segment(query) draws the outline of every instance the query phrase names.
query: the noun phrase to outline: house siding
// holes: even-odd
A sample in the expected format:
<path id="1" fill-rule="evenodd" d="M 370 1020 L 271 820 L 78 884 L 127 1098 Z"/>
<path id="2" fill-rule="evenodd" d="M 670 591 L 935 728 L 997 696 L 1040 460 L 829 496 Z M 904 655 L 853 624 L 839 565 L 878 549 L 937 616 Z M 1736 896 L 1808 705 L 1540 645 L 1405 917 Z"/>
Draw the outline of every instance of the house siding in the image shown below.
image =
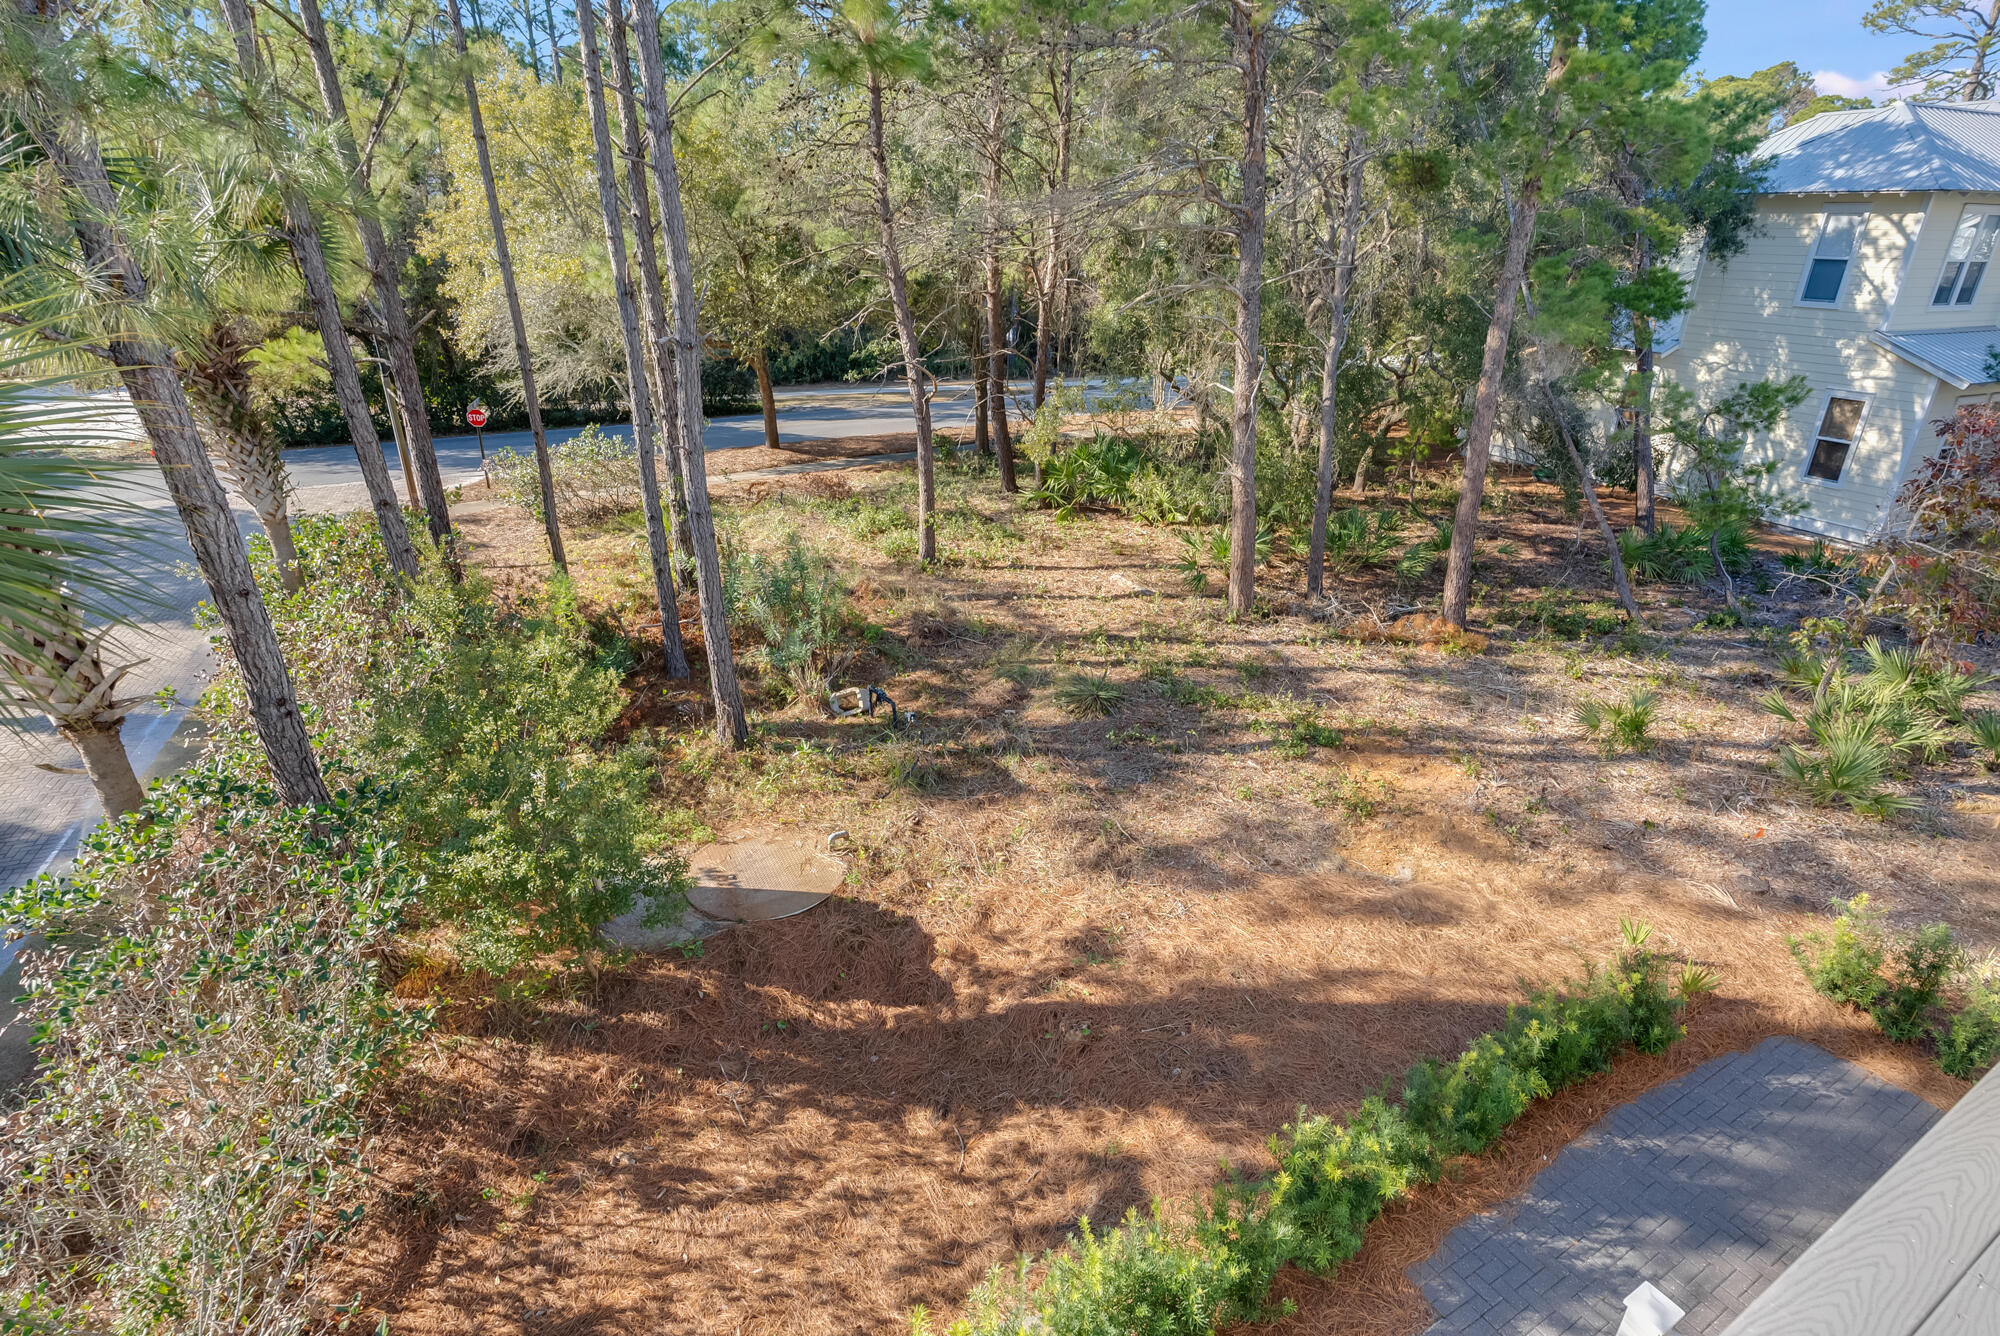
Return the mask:
<path id="1" fill-rule="evenodd" d="M 1989 326 L 2000 321 L 2000 255 L 1996 255 L 1977 292 L 1975 300 L 1967 305 L 1936 307 L 1931 304 L 1955 232 L 1965 208 L 1975 204 L 1988 205 L 2000 212 L 2000 194 L 1975 194 L 1940 192 L 1932 195 L 1928 219 L 1912 249 L 1907 278 L 1887 327 L 1902 332 Z"/>
<path id="2" fill-rule="evenodd" d="M 1900 297 L 1927 300 L 1937 275 L 1924 269 L 1934 238 L 1951 227 L 1924 229 L 1925 195 L 1768 197 L 1758 202 L 1759 228 L 1739 255 L 1702 266 L 1678 350 L 1660 358 L 1660 377 L 1686 387 L 1703 403 L 1712 402 L 1742 382 L 1803 376 L 1812 393 L 1777 430 L 1751 441 L 1745 455 L 1752 463 L 1779 460 L 1771 485 L 1807 508 L 1781 521 L 1793 527 L 1854 541 L 1865 538 L 1885 522 L 1908 451 L 1925 424 L 1937 379 L 1871 341 L 1868 334 L 1888 323 Z M 1797 298 L 1822 217 L 1829 206 L 1868 208 L 1838 300 L 1832 306 L 1800 305 Z M 1860 432 L 1837 484 L 1805 477 L 1827 397 L 1836 391 L 1860 396 L 1868 402 Z M 1987 294 L 1975 306 L 1985 314 L 1988 295 L 2000 303 L 2000 274 Z M 1960 312 L 1957 323 L 1970 324 L 1980 318 Z M 1935 245 L 1940 265 L 1949 237 Z"/>

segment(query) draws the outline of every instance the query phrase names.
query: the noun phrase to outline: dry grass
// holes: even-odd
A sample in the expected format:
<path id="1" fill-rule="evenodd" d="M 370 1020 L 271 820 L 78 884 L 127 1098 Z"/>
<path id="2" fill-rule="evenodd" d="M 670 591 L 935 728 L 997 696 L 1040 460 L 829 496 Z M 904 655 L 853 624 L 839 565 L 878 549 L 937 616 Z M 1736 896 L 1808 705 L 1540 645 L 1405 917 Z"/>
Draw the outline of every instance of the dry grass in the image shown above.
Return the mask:
<path id="1" fill-rule="evenodd" d="M 1463 1216 L 1516 1194 L 1548 1157 L 1612 1105 L 1715 1054 L 1796 1033 L 1945 1104 L 1963 1087 L 1808 992 L 1783 947 L 1828 895 L 1871 891 L 1912 917 L 1948 917 L 1979 947 L 2000 943 L 2000 840 L 1967 808 L 2000 807 L 2000 789 L 1968 763 L 1931 773 L 1926 821 L 1884 826 L 1795 806 L 1766 772 L 1771 723 L 1753 708 L 1764 660 L 1734 633 L 1689 631 L 1699 612 L 1656 597 L 1656 620 L 1677 630 L 1661 655 L 1500 637 L 1488 655 L 1338 640 L 1319 622 L 1284 612 L 1225 625 L 1216 599 L 1174 592 L 1175 535 L 1109 519 L 1074 526 L 1009 513 L 985 483 L 964 500 L 1014 533 L 973 567 L 922 576 L 897 567 L 813 506 L 742 498 L 739 541 L 764 545 L 795 527 L 839 558 L 879 635 L 850 680 L 882 682 L 921 718 L 914 735 L 795 712 L 771 719 L 740 761 L 688 740 L 663 774 L 664 792 L 721 832 L 784 824 L 852 832 L 849 892 L 803 918 L 727 931 L 695 958 L 648 958 L 584 994 L 531 1007 L 467 1008 L 403 1083 L 385 1120 L 380 1201 L 348 1242 L 335 1289 L 399 1334 L 692 1330 L 809 1336 L 897 1329 L 912 1303 L 949 1311 L 988 1267 L 1058 1242 L 1082 1213 L 1100 1221 L 1213 1182 L 1219 1157 L 1261 1163 L 1263 1139 L 1300 1107 L 1345 1109 L 1421 1055 L 1449 1053 L 1498 1020 L 1523 981 L 1550 982 L 1611 951 L 1621 915 L 1648 919 L 1666 947 L 1715 968 L 1723 983 L 1669 1055 L 1637 1059 L 1540 1107 L 1462 1176 L 1392 1209 L 1356 1260 L 1330 1281 L 1284 1280 L 1302 1308 L 1283 1330 L 1409 1334 L 1428 1317 L 1403 1272 Z M 1481 576 L 1496 587 L 1595 583 L 1598 568 L 1546 502 L 1517 481 Z M 1646 684 L 1663 694 L 1661 742 L 1649 756 L 1607 762 L 1568 720 L 1575 698 Z M 629 596 L 637 556 L 626 534 L 578 541 L 572 557 L 593 597 Z M 1053 685 L 1067 672 L 1106 673 L 1127 695 L 1108 719 L 1078 719 L 1059 707 Z M 700 687 L 640 681 L 635 717 L 655 726 L 700 716 Z M 1342 747 L 1287 744 L 1288 727 L 1305 716 L 1341 731 Z M 1359 576 L 1340 592 L 1351 609 L 1386 599 Z"/>

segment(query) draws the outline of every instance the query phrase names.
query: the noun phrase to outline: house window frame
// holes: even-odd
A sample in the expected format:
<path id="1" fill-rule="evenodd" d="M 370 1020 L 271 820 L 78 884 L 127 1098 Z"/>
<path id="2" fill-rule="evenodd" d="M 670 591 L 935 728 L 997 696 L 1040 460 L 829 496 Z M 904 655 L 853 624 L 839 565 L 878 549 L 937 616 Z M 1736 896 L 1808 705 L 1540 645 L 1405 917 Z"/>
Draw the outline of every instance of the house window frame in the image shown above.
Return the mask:
<path id="1" fill-rule="evenodd" d="M 1846 388 L 1834 388 L 1828 390 L 1819 398 L 1817 411 L 1809 424 L 1805 457 L 1799 469 L 1799 478 L 1804 483 L 1819 487 L 1840 489 L 1847 486 L 1858 457 L 1859 446 L 1873 405 L 1875 394 Z M 1838 478 L 1828 479 L 1812 474 L 1811 469 L 1828 409 L 1835 399 L 1859 401 L 1862 406 Z"/>
<path id="2" fill-rule="evenodd" d="M 1861 234 L 1872 211 L 1866 204 L 1831 204 L 1821 210 L 1817 227 L 1809 244 L 1806 259 L 1795 294 L 1794 306 L 1821 310 L 1837 308 L 1841 305 L 1859 256 Z M 1839 284 L 1834 295 L 1825 301 L 1809 299 L 1804 295 L 1811 280 L 1818 249 L 1826 234 L 1829 221 L 1837 216 L 1851 216 L 1858 219 L 1854 230 L 1854 248 L 1845 261 Z"/>
<path id="3" fill-rule="evenodd" d="M 1947 268 L 1955 263 L 1964 266 L 1971 262 L 1970 254 L 1965 261 L 1952 261 L 1950 252 L 1964 226 L 1968 215 L 1978 215 L 1982 225 L 1987 218 L 2000 218 L 2000 202 L 1977 203 L 1969 202 L 1962 206 L 1948 243 L 1946 256 L 1940 263 L 1938 278 L 1933 284 L 1928 309 L 1935 311 L 1966 310 L 1976 304 L 1978 292 L 1984 287 L 1984 280 L 1997 259 L 1991 252 L 1983 262 L 1980 275 L 1974 282 L 1974 294 L 1971 300 L 1960 300 L 1960 293 L 1965 277 L 1963 270 L 1953 278 L 1951 291 L 1943 301 L 1937 300 L 1937 292 Z M 1992 239 L 2000 243 L 2000 224 L 1996 224 Z M 1974 232 L 1974 247 L 1978 245 L 1978 233 Z"/>

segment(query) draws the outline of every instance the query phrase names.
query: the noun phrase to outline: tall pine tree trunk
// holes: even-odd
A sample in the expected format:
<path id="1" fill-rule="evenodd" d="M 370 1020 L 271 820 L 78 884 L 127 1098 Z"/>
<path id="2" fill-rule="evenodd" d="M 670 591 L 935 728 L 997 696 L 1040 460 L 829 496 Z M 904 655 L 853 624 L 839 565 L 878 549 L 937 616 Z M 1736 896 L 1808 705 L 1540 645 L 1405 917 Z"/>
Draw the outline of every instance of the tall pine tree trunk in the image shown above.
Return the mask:
<path id="1" fill-rule="evenodd" d="M 627 263 L 616 169 L 608 126 L 596 38 L 596 19 L 590 0 L 576 0 L 579 52 L 593 137 L 601 209 L 619 313 L 648 537 L 669 676 L 684 677 L 689 671 L 679 627 L 678 605 L 655 464 L 655 443 L 647 361 Z"/>
<path id="2" fill-rule="evenodd" d="M 430 432 L 427 400 L 415 358 L 414 335 L 400 289 L 398 255 L 388 243 L 372 210 L 373 192 L 354 137 L 329 38 L 317 0 L 300 0 L 301 14 L 324 109 L 356 203 L 356 220 L 373 283 L 381 332 L 380 342 L 388 367 L 385 384 L 392 379 L 404 406 L 404 433 L 400 444 L 413 465 L 432 536 L 455 577 L 459 569 L 448 506 Z"/>
<path id="3" fill-rule="evenodd" d="M 300 272 L 320 335 L 334 391 L 350 436 L 384 548 L 393 569 L 406 578 L 416 578 L 419 563 L 397 500 L 359 375 L 326 259 L 317 222 L 302 192 L 288 182 L 282 193 L 283 233 Z M 247 0 L 223 0 L 224 15 L 232 31 L 241 71 L 253 102 L 264 91 L 265 69 L 256 42 L 253 15 Z"/>
<path id="4" fill-rule="evenodd" d="M 1008 348 L 1001 279 L 1000 197 L 1005 136 L 1004 110 L 1006 89 L 1004 51 L 996 46 L 990 56 L 992 87 L 989 103 L 983 169 L 985 203 L 983 235 L 985 296 L 988 416 L 997 456 L 1002 490 L 1011 494 L 1018 490 L 1007 403 Z"/>
<path id="5" fill-rule="evenodd" d="M 686 487 L 686 502 L 719 740 L 726 746 L 737 747 L 747 740 L 748 729 L 729 636 L 726 599 L 707 488 L 699 371 L 700 352 L 693 277 L 660 46 L 659 18 L 653 0 L 634 0 L 634 35 L 639 54 L 645 115 L 669 261 L 668 278 L 673 310 L 674 369 L 682 419 L 678 445 Z"/>
<path id="6" fill-rule="evenodd" d="M 1632 444 L 1635 472 L 1635 526 L 1650 536 L 1655 530 L 1655 504 L 1656 482 L 1652 447 L 1650 414 L 1654 365 L 1653 332 L 1651 318 L 1637 311 L 1631 314 L 1634 350 L 1635 393 Z M 1637 274 L 1644 275 L 1651 263 L 1650 241 L 1642 235 L 1637 243 Z"/>
<path id="7" fill-rule="evenodd" d="M 1261 308 L 1266 212 L 1267 106 L 1266 101 L 1267 29 L 1258 27 L 1254 0 L 1231 0 L 1230 15 L 1243 93 L 1241 181 L 1241 201 L 1233 208 L 1238 257 L 1235 291 L 1235 359 L 1231 423 L 1232 441 L 1231 476 L 1232 492 L 1231 535 L 1227 606 L 1232 617 L 1248 614 L 1254 602 L 1257 523 L 1255 482 L 1258 396 L 1262 373 Z"/>
<path id="8" fill-rule="evenodd" d="M 557 512 L 548 447 L 516 282 L 474 75 L 468 66 L 464 86 L 498 264 L 510 317 L 525 406 L 533 436 L 545 529 L 552 563 L 558 571 L 567 571 L 566 558 Z M 445 0 L 457 51 L 462 60 L 467 56 L 467 43 L 456 0 Z"/>
<path id="9" fill-rule="evenodd" d="M 1324 357 L 1319 451 L 1315 506 L 1307 567 L 1307 597 L 1319 597 L 1323 591 L 1325 554 L 1335 474 L 1337 417 L 1337 383 L 1350 322 L 1348 306 L 1354 272 L 1365 163 L 1365 136 L 1358 128 L 1349 132 L 1345 149 L 1344 194 L 1338 224 L 1340 231 L 1328 295 L 1329 329 Z"/>
<path id="10" fill-rule="evenodd" d="M 78 198 L 71 219 L 88 268 L 105 287 L 104 310 L 123 327 L 110 344 L 113 360 L 145 430 L 223 624 L 244 685 L 251 717 L 282 800 L 293 806 L 325 802 L 329 797 L 291 685 L 288 668 L 254 579 L 244 542 L 230 513 L 227 499 L 203 447 L 169 349 L 146 333 L 131 311 L 143 303 L 149 286 L 130 249 L 111 221 L 119 215 L 115 194 L 98 149 L 75 126 L 44 122 L 31 128 L 63 184 Z"/>
<path id="11" fill-rule="evenodd" d="M 1511 331 L 1537 219 L 1541 180 L 1537 173 L 1526 180 L 1509 214 L 1508 237 L 1483 351 L 1481 373 L 1475 392 L 1472 418 L 1466 434 L 1464 472 L 1454 520 L 1441 612 L 1447 622 L 1459 628 L 1466 626 L 1479 510 L 1488 469 Z"/>
<path id="12" fill-rule="evenodd" d="M 974 433 L 973 442 L 975 453 L 983 459 L 991 454 L 991 436 L 989 418 L 988 372 L 980 330 L 985 316 L 983 303 L 973 311 L 968 330 L 968 353 L 973 379 L 974 407 L 973 421 Z"/>
<path id="13" fill-rule="evenodd" d="M 656 423 L 668 467 L 668 505 L 676 544 L 685 562 L 692 560 L 692 540 L 686 517 L 685 499 L 686 487 L 678 444 L 681 429 L 667 309 L 656 253 L 656 237 L 643 141 L 644 130 L 632 86 L 626 20 L 621 0 L 609 0 L 608 10 L 612 64 L 616 74 L 622 144 L 627 170 L 627 188 L 634 249 L 639 263 L 640 289 L 648 330 L 649 364 L 659 407 Z"/>
<path id="14" fill-rule="evenodd" d="M 750 364 L 757 382 L 766 448 L 777 449 L 780 445 L 780 439 L 774 387 L 767 350 L 759 341 L 750 349 Z"/>
<path id="15" fill-rule="evenodd" d="M 869 145 L 882 258 L 907 377 L 917 438 L 919 560 L 926 563 L 936 560 L 934 458 L 925 365 L 921 354 L 902 261 L 890 191 L 886 147 L 881 77 L 870 69 L 867 85 L 869 104 Z"/>

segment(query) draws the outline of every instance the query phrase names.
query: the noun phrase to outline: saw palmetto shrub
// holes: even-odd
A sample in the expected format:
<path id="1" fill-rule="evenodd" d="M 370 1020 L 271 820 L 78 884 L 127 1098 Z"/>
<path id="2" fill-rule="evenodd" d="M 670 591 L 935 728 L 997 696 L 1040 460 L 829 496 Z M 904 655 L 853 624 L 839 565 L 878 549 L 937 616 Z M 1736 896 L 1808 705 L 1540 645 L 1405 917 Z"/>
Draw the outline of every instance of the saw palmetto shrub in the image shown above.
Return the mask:
<path id="1" fill-rule="evenodd" d="M 154 789 L 145 815 L 92 833 L 68 875 L 40 878 L 6 896 L 4 919 L 48 941 L 25 959 L 26 1020 L 35 1026 L 41 1068 L 0 1133 L 6 1168 L 0 1183 L 0 1324 L 10 1331 L 288 1335 L 312 1327 L 308 1298 L 318 1245 L 356 1217 L 366 1166 L 365 1102 L 427 1020 L 424 1012 L 393 1005 L 381 976 L 386 945 L 422 888 L 394 843 L 381 837 L 386 793 L 364 782 L 317 809 L 287 808 L 223 757 Z"/>

